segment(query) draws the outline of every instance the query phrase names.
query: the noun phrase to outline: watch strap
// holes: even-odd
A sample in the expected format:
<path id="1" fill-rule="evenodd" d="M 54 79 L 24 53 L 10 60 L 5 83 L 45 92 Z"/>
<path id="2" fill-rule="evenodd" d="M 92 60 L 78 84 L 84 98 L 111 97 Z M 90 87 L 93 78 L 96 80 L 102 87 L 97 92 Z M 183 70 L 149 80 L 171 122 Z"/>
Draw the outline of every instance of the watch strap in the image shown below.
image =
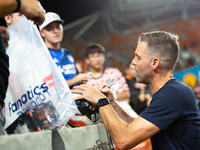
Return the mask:
<path id="1" fill-rule="evenodd" d="M 104 106 L 111 103 L 109 101 L 107 98 L 101 98 L 103 99 L 99 99 L 96 105 L 96 109 L 98 113 L 99 112 L 99 108 L 102 106 Z"/>
<path id="2" fill-rule="evenodd" d="M 17 4 L 17 7 L 15 11 L 13 12 L 19 12 L 21 7 L 21 0 L 16 0 Z"/>

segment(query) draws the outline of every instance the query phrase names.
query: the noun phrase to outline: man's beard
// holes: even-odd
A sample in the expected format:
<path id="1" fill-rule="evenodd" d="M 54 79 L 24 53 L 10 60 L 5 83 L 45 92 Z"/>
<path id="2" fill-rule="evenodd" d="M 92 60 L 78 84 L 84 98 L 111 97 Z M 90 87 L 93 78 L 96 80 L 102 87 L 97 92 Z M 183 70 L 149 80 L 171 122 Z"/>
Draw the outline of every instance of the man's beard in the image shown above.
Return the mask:
<path id="1" fill-rule="evenodd" d="M 143 69 L 138 72 L 136 69 L 136 73 L 137 73 L 136 79 L 138 83 L 142 83 L 148 85 L 151 81 L 152 77 L 150 72 L 149 67 L 147 64 Z"/>

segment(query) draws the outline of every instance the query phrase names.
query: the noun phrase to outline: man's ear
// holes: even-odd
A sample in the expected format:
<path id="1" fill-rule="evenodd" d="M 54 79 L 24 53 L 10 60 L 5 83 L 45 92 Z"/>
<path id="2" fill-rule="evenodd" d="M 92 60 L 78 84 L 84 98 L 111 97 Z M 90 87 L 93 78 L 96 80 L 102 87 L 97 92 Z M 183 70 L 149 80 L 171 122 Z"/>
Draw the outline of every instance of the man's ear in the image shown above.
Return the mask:
<path id="1" fill-rule="evenodd" d="M 12 21 L 12 19 L 11 15 L 7 15 L 5 16 L 4 17 L 6 23 L 8 27 L 9 26 L 13 23 L 12 22 L 11 19 Z"/>
<path id="2" fill-rule="evenodd" d="M 149 66 L 153 69 L 151 70 L 156 70 L 160 64 L 160 59 L 156 57 L 152 59 L 150 65 L 152 66 Z"/>

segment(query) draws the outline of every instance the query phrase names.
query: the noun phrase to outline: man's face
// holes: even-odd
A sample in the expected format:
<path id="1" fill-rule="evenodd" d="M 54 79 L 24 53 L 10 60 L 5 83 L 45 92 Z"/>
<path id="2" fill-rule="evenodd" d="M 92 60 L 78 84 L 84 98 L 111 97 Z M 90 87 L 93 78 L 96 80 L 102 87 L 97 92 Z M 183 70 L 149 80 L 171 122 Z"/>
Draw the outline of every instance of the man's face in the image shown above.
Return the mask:
<path id="1" fill-rule="evenodd" d="M 8 15 L 7 15 L 4 17 L 6 22 L 7 26 L 9 26 L 15 22 L 15 21 L 21 17 L 21 14 L 19 13 L 13 13 Z"/>
<path id="2" fill-rule="evenodd" d="M 61 42 L 63 38 L 63 27 L 61 23 L 56 21 L 54 22 L 53 22 L 46 26 L 44 29 L 40 30 L 40 32 L 45 41 L 46 44 L 46 42 L 52 44 L 57 44 Z"/>
<path id="3" fill-rule="evenodd" d="M 95 69 L 99 69 L 103 67 L 105 61 L 105 57 L 104 54 L 100 53 L 96 53 L 92 54 L 89 54 L 87 60 L 86 58 L 86 62 L 91 66 L 91 68 Z"/>
<path id="4" fill-rule="evenodd" d="M 145 51 L 146 51 L 147 47 L 147 43 L 145 42 L 140 42 L 137 47 L 135 52 L 135 56 L 132 62 L 133 65 L 135 66 L 136 76 L 137 81 L 140 83 L 148 84 L 152 78 L 151 73 L 150 66 L 150 62 L 148 58 L 148 56 Z"/>

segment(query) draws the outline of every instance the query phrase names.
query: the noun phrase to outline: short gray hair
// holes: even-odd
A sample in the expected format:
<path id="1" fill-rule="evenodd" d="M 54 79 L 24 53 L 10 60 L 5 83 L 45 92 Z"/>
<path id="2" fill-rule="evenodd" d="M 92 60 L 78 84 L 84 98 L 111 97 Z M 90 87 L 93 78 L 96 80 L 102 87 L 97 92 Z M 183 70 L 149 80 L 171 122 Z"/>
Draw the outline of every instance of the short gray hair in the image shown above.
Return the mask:
<path id="1" fill-rule="evenodd" d="M 138 39 L 138 43 L 142 42 L 146 42 L 147 44 L 147 52 L 148 56 L 152 58 L 154 57 L 158 57 L 161 61 L 162 68 L 167 71 L 171 70 L 173 71 L 178 60 L 178 58 L 180 50 L 178 39 L 179 39 L 178 35 L 163 31 L 150 31 L 152 32 L 141 33 Z"/>

